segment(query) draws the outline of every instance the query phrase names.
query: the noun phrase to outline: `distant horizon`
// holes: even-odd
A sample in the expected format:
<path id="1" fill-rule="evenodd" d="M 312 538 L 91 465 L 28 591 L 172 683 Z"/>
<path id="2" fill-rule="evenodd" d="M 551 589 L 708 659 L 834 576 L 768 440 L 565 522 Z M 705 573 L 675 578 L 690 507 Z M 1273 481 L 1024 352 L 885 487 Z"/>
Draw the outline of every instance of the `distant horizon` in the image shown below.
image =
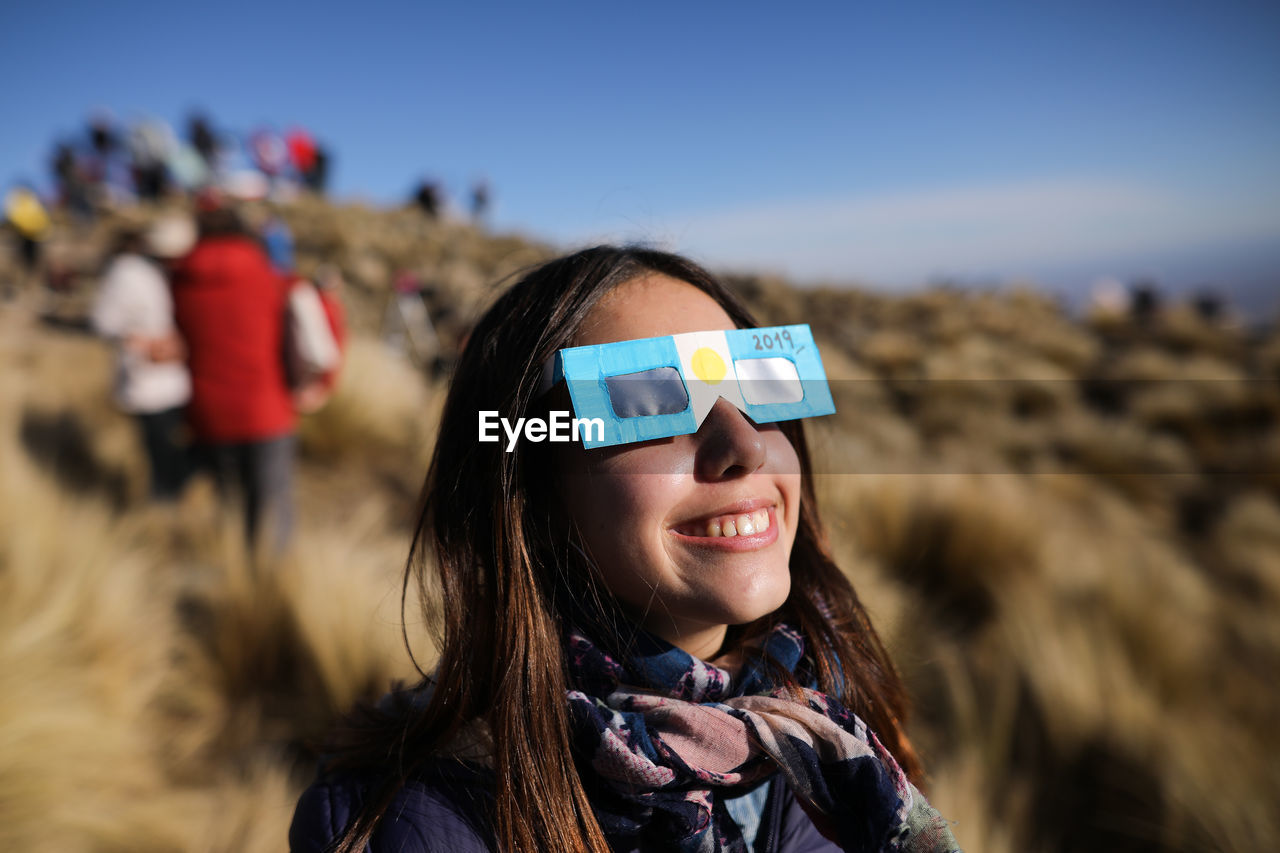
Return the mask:
<path id="1" fill-rule="evenodd" d="M 790 270 L 785 264 L 721 257 L 681 246 L 659 234 L 635 231 L 585 233 L 580 236 L 539 233 L 536 228 L 517 226 L 487 226 L 494 234 L 510 234 L 568 251 L 603 242 L 644 244 L 684 254 L 721 273 L 779 277 L 798 287 L 858 288 L 886 294 L 910 293 L 937 287 L 958 287 L 964 289 L 1005 289 L 1027 285 L 1063 303 L 1068 310 L 1078 313 L 1086 307 L 1097 284 L 1114 283 L 1127 287 L 1149 282 L 1172 301 L 1209 293 L 1221 296 L 1251 323 L 1280 323 L 1280 241 L 1266 239 L 1236 245 L 1173 247 L 1162 252 L 1123 255 L 1104 260 L 1064 260 L 1057 264 L 1016 272 L 957 270 L 939 270 L 919 278 L 875 279 L 853 267 L 846 272 L 807 273 Z M 340 195 L 328 192 L 326 200 L 336 205 L 362 205 L 385 210 L 409 206 L 411 198 L 378 198 L 360 191 Z M 454 204 L 445 213 L 460 222 L 469 221 L 465 211 Z M 36 184 L 42 194 L 52 193 L 51 186 Z"/>

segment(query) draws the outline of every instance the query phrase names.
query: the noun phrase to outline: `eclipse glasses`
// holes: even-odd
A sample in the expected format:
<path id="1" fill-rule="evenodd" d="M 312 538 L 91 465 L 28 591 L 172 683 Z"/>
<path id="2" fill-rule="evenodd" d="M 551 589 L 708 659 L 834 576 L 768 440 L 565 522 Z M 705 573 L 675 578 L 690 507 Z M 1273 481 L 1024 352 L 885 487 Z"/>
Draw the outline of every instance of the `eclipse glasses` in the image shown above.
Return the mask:
<path id="1" fill-rule="evenodd" d="M 568 385 L 576 419 L 603 421 L 603 438 L 598 438 L 599 430 L 587 430 L 582 440 L 588 449 L 694 433 L 721 396 L 758 424 L 835 413 L 835 408 L 820 355 L 807 323 L 763 328 L 693 332 L 675 335 L 561 349 L 545 364 L 542 383 L 544 392 L 563 379 Z"/>

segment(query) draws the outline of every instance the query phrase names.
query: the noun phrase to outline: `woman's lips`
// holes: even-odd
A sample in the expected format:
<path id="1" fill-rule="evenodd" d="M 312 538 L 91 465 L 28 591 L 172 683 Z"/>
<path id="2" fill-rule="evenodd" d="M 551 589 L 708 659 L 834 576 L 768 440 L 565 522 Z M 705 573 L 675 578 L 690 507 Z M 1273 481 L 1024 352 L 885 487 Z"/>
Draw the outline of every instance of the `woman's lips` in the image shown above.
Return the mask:
<path id="1" fill-rule="evenodd" d="M 715 515 L 676 526 L 669 531 L 681 540 L 689 543 L 730 550 L 752 550 L 772 543 L 778 536 L 777 518 L 774 506 L 766 506 Z"/>

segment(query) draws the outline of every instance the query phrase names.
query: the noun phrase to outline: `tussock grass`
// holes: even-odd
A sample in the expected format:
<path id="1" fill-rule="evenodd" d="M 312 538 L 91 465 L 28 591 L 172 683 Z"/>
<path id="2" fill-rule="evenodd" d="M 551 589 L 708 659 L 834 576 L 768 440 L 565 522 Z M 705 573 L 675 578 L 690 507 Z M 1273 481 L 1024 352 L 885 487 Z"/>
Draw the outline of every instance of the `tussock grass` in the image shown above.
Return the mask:
<path id="1" fill-rule="evenodd" d="M 330 715 L 345 711 L 358 699 L 379 696 L 392 680 L 414 681 L 417 676 L 404 643 L 423 667 L 430 668 L 436 652 L 421 618 L 421 603 L 412 597 L 405 603 L 404 616 L 408 631 L 407 639 L 402 633 L 400 587 L 406 545 L 400 532 L 386 530 L 387 507 L 375 499 L 358 507 L 343 528 L 320 531 L 298 543 L 295 557 L 278 577 L 283 599 L 288 603 L 301 640 L 315 666 Z"/>
<path id="2" fill-rule="evenodd" d="M 309 745 L 358 699 L 375 699 L 397 678 L 415 677 L 401 640 L 398 579 L 407 546 L 388 494 L 352 495 L 342 528 L 316 526 L 304 517 L 297 551 L 278 563 L 254 560 L 244 551 L 237 513 L 220 511 L 208 482 L 197 481 L 178 507 L 143 508 L 138 490 L 108 496 L 83 472 L 133 471 L 145 485 L 145 469 L 131 424 L 106 401 L 109 353 L 96 342 L 8 315 L 0 412 L 0 848 L 30 850 L 279 850 L 301 785 L 310 775 Z M 87 429 L 34 447 L 26 434 L 34 412 L 77 418 Z M 428 667 L 434 654 L 418 623 L 410 625 L 416 652 Z"/>
<path id="3" fill-rule="evenodd" d="M 445 392 L 443 385 L 428 386 L 408 361 L 376 340 L 366 336 L 354 336 L 349 343 L 341 376 L 334 394 L 321 410 L 303 420 L 300 433 L 303 452 L 318 461 L 330 463 L 354 459 L 364 462 L 372 458 L 387 460 L 400 468 L 413 466 L 414 472 L 423 471 L 429 458 Z"/>
<path id="4" fill-rule="evenodd" d="M 1259 851 L 1280 847 L 1280 733 L 1280 429 L 1280 337 L 1207 322 L 1179 306 L 1146 323 L 1102 316 L 1079 324 L 1034 290 L 979 293 L 940 289 L 900 297 L 833 289 L 798 292 L 779 279 L 738 275 L 732 282 L 769 322 L 810 322 L 820 339 L 840 414 L 811 424 L 819 492 L 834 551 L 889 643 L 916 705 L 912 733 L 930 768 L 929 792 L 968 851 Z M 295 228 L 302 265 L 337 264 L 346 278 L 353 333 L 343 380 L 326 408 L 302 421 L 297 548 L 274 562 L 244 554 L 236 515 L 219 509 L 208 482 L 197 480 L 177 508 L 144 508 L 146 474 L 132 423 L 109 405 L 109 353 L 93 339 L 33 319 L 38 299 L 0 308 L 0 848 L 34 850 L 281 850 L 296 795 L 311 775 L 312 743 L 356 700 L 377 698 L 393 680 L 416 677 L 400 629 L 400 574 L 444 392 L 373 338 L 398 271 L 419 275 L 464 326 L 501 276 L 550 254 L 549 248 L 416 215 L 304 200 L 281 211 Z M 60 236 L 60 252 L 91 271 L 105 242 L 104 229 Z M 408 602 L 409 644 L 425 668 L 435 655 L 417 600 Z"/>
<path id="5" fill-rule="evenodd" d="M 166 737 L 162 697 L 174 674 L 170 656 L 173 621 L 162 587 L 145 555 L 120 546 L 120 533 L 102 506 L 68 496 L 36 471 L 12 443 L 12 418 L 5 417 L 6 440 L 0 447 L 0 757 L 0 846 L 5 849 L 52 850 L 179 849 L 185 842 L 184 820 L 194 814 L 186 800 L 168 798 L 165 753 L 172 745 Z"/>
<path id="6" fill-rule="evenodd" d="M 1268 754 L 1280 744 L 1264 718 L 1276 709 L 1275 688 L 1262 683 L 1276 665 L 1275 603 L 1237 607 L 1206 568 L 1189 560 L 1171 528 L 1120 493 L 1101 490 L 1085 475 L 982 476 L 934 473 L 829 477 L 822 496 L 837 535 L 852 541 L 855 581 L 889 638 L 917 702 L 918 738 L 932 769 L 929 791 L 946 814 L 960 819 L 957 835 L 974 849 L 1107 849 L 1137 842 L 1152 849 L 1259 849 L 1260 839 L 1280 837 L 1274 808 L 1280 789 L 1269 761 L 1248 754 L 1248 743 Z M 1218 534 L 1236 568 L 1257 565 L 1267 578 L 1276 535 L 1274 502 L 1257 494 L 1244 496 L 1220 522 Z M 1092 786 L 1115 795 L 1091 800 L 1078 793 Z"/>

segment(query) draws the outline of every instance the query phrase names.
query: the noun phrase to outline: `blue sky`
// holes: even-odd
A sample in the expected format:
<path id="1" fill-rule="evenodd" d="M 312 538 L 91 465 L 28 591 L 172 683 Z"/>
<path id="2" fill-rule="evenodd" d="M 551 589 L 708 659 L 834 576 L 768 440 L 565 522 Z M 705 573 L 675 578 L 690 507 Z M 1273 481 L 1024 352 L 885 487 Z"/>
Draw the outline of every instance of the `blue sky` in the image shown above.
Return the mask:
<path id="1" fill-rule="evenodd" d="M 898 287 L 932 279 L 997 280 L 1030 276 L 1052 287 L 1079 286 L 1101 276 L 1157 275 L 1176 284 L 1197 277 L 1280 281 L 1280 4 L 1273 2 L 821 3 L 471 4 L 442 9 L 419 3 L 303 4 L 29 3 L 0 10 L 1 181 L 44 174 L 47 149 L 59 135 L 76 132 L 93 109 L 106 106 L 121 120 L 151 114 L 177 121 L 198 105 L 227 130 L 246 131 L 263 122 L 307 125 L 335 150 L 335 193 L 387 202 L 403 198 L 420 177 L 435 176 L 458 196 L 475 176 L 487 175 L 496 194 L 495 224 L 571 245 L 603 238 L 650 240 L 721 266 L 778 270 L 808 281 L 828 279 Z"/>

